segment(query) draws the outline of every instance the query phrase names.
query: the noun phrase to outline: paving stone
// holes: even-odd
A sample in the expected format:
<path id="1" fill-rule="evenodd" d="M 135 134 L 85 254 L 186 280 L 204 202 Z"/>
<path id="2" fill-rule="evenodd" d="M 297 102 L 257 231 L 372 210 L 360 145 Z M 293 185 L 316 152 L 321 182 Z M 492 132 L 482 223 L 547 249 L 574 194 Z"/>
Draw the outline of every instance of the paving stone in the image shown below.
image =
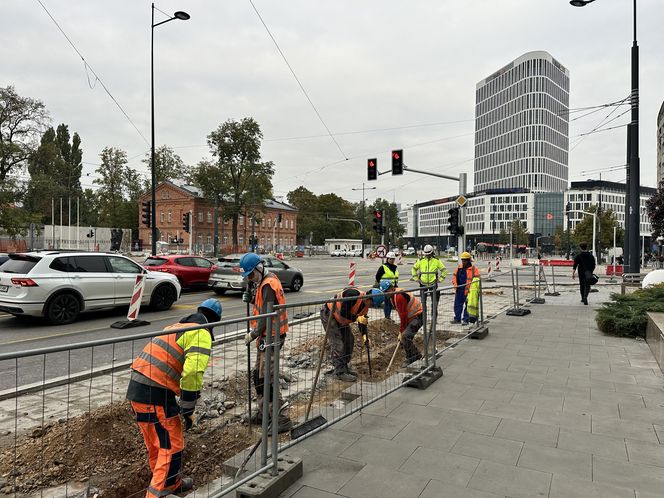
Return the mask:
<path id="1" fill-rule="evenodd" d="M 486 461 L 481 461 L 468 484 L 470 488 L 493 493 L 512 498 L 521 498 L 548 497 L 550 483 L 552 475 L 547 472 L 542 472 Z"/>
<path id="2" fill-rule="evenodd" d="M 367 464 L 394 469 L 398 469 L 415 450 L 418 446 L 411 442 L 388 440 L 365 435 L 356 441 L 340 454 L 340 457 L 356 461 Z"/>
<path id="3" fill-rule="evenodd" d="M 535 410 L 535 405 L 518 405 L 488 401 L 486 401 L 479 410 L 479 414 L 492 416 L 502 418 L 508 418 L 527 422 L 531 421 L 532 416 Z"/>
<path id="4" fill-rule="evenodd" d="M 400 443 L 410 443 L 432 449 L 444 451 L 449 450 L 463 433 L 461 429 L 442 424 L 440 424 L 434 428 L 416 421 L 411 421 L 408 425 L 393 438 L 393 441 Z"/>
<path id="5" fill-rule="evenodd" d="M 435 450 L 427 448 L 419 447 L 406 461 L 399 470 L 404 473 L 415 476 L 419 476 L 426 478 L 436 479 L 461 486 L 466 486 L 468 482 L 480 461 L 479 459 Z"/>
<path id="6" fill-rule="evenodd" d="M 556 447 L 557 445 L 559 429 L 555 426 L 540 424 L 526 422 L 508 419 L 502 419 L 494 434 L 495 437 L 517 441 L 535 443 L 543 446 Z"/>
<path id="7" fill-rule="evenodd" d="M 302 486 L 298 491 L 293 494 L 286 495 L 286 498 L 334 498 L 342 496 L 342 495 L 331 493 L 308 486 Z"/>
<path id="8" fill-rule="evenodd" d="M 429 479 L 398 471 L 383 468 L 370 465 L 367 465 L 359 472 L 347 483 L 339 490 L 341 495 L 351 498 L 415 498 L 419 496 L 428 483 Z"/>
<path id="9" fill-rule="evenodd" d="M 425 406 L 414 404 L 410 404 L 404 402 L 389 413 L 388 417 L 407 421 L 416 420 L 423 424 L 430 425 L 438 425 L 443 416 L 443 412 L 441 410 L 430 405 Z"/>
<path id="10" fill-rule="evenodd" d="M 515 391 L 509 391 L 496 388 L 493 389 L 477 387 L 473 387 L 465 392 L 459 399 L 462 399 L 488 400 L 502 402 L 509 402 L 514 397 Z"/>
<path id="11" fill-rule="evenodd" d="M 438 409 L 462 411 L 461 412 L 477 413 L 484 403 L 484 399 L 476 399 L 460 397 L 458 398 L 446 398 L 443 394 L 430 401 L 427 406 Z"/>
<path id="12" fill-rule="evenodd" d="M 658 423 L 664 420 L 664 408 L 656 407 L 658 408 L 649 408 L 627 405 L 619 402 L 620 418 L 624 420 L 645 422 L 653 424 Z"/>
<path id="13" fill-rule="evenodd" d="M 487 435 L 493 435 L 501 420 L 499 417 L 459 412 L 449 411 L 444 414 L 439 426 L 459 429 L 464 431 Z"/>
<path id="14" fill-rule="evenodd" d="M 585 453 L 541 446 L 531 443 L 526 443 L 520 456 L 517 465 L 520 467 L 543 471 L 581 479 L 592 480 L 592 457 L 590 453 Z"/>
<path id="15" fill-rule="evenodd" d="M 465 487 L 454 485 L 447 482 L 443 482 L 435 479 L 431 479 L 422 493 L 419 498 L 502 498 L 502 495 L 498 495 Z"/>
<path id="16" fill-rule="evenodd" d="M 626 463 L 595 456 L 593 458 L 593 481 L 600 483 L 632 488 L 639 492 L 657 493 L 661 493 L 664 486 L 664 473 L 661 467 L 649 466 L 641 464 Z"/>
<path id="17" fill-rule="evenodd" d="M 589 433 L 580 431 L 576 431 L 561 427 L 558 442 L 558 448 L 563 449 L 589 453 L 606 458 L 615 459 L 621 461 L 627 461 L 627 453 L 624 439 Z"/>
<path id="18" fill-rule="evenodd" d="M 534 423 L 553 425 L 559 427 L 564 427 L 576 430 L 591 432 L 591 416 L 588 414 L 578 414 L 561 411 L 553 411 L 545 408 L 541 409 L 536 409 L 531 421 Z"/>
<path id="19" fill-rule="evenodd" d="M 368 414 L 364 414 L 355 418 L 350 422 L 343 426 L 342 430 L 356 433 L 364 435 L 369 435 L 386 439 L 391 439 L 408 424 L 406 421 L 391 418 Z"/>
<path id="20" fill-rule="evenodd" d="M 296 445 L 297 448 L 307 449 L 316 453 L 324 454 L 332 456 L 337 456 L 359 439 L 362 435 L 357 433 L 338 430 L 324 430 L 319 436 L 307 438 Z"/>
<path id="21" fill-rule="evenodd" d="M 619 415 L 618 404 L 609 402 L 599 401 L 595 401 L 569 396 L 571 397 L 565 397 L 563 408 L 563 412 L 565 413 L 581 415 L 600 415 L 618 418 Z"/>
<path id="22" fill-rule="evenodd" d="M 476 434 L 468 432 L 464 432 L 451 449 L 452 453 L 488 460 L 500 463 L 515 465 L 520 455 L 523 444 L 522 442 Z"/>
<path id="23" fill-rule="evenodd" d="M 335 493 L 345 484 L 355 476 L 363 469 L 365 465 L 359 462 L 317 453 L 308 449 L 300 448 L 298 444 L 288 450 L 291 456 L 302 458 L 304 467 L 303 477 L 298 480 L 297 484 L 310 486 L 319 490 Z"/>
<path id="24" fill-rule="evenodd" d="M 569 476 L 565 476 L 554 474 L 553 476 L 549 498 L 634 498 L 635 491 L 632 489 L 604 484 L 600 484 L 589 481 L 569 478 Z"/>
<path id="25" fill-rule="evenodd" d="M 626 439 L 627 454 L 631 463 L 642 463 L 660 467 L 664 467 L 664 445 L 656 443 L 650 443 L 636 440 Z"/>

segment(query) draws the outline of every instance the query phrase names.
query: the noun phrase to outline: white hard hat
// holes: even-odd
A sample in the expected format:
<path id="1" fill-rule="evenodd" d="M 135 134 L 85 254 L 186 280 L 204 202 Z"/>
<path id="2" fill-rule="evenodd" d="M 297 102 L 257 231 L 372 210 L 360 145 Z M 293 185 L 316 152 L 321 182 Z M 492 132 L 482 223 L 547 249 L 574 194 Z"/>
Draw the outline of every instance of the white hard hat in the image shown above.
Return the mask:
<path id="1" fill-rule="evenodd" d="M 396 258 L 396 256 L 394 252 L 391 251 L 387 253 L 386 258 L 387 259 L 392 259 Z"/>
<path id="2" fill-rule="evenodd" d="M 433 253 L 433 249 L 432 245 L 428 244 L 426 246 L 425 244 L 423 251 L 425 255 L 428 255 Z"/>

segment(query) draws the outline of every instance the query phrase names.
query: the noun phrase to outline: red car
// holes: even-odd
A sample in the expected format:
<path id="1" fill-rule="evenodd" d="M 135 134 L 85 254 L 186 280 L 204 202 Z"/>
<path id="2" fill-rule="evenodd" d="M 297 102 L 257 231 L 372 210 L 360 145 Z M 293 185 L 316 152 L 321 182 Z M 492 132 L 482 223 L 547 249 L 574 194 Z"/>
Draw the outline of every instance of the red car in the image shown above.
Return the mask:
<path id="1" fill-rule="evenodd" d="M 142 265 L 149 270 L 169 273 L 175 275 L 183 288 L 188 288 L 207 287 L 210 274 L 217 266 L 207 259 L 199 256 L 189 255 L 161 255 L 157 256 L 149 256 Z"/>

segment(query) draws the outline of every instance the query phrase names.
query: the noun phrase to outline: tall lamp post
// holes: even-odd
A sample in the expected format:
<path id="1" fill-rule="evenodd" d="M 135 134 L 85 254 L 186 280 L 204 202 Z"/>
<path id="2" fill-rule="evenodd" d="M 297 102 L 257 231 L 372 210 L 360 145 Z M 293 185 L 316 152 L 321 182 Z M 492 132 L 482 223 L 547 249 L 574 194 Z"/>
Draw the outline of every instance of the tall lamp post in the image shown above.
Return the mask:
<path id="1" fill-rule="evenodd" d="M 626 254 L 628 258 L 627 265 L 630 273 L 640 273 L 639 247 L 640 229 L 640 169 L 639 146 L 639 111 L 638 107 L 639 95 L 639 50 L 637 42 L 636 0 L 633 0 L 633 43 L 631 49 L 631 90 L 630 94 L 631 112 L 631 121 L 628 127 L 628 134 L 627 147 L 629 162 L 627 173 L 627 193 L 629 210 L 625 214 L 626 240 Z M 570 0 L 571 6 L 582 7 L 595 0 Z"/>
<path id="2" fill-rule="evenodd" d="M 155 24 L 155 6 L 152 2 L 151 9 L 151 102 L 151 195 L 152 209 L 151 232 L 151 254 L 156 256 L 157 242 L 157 225 L 156 202 L 156 182 L 155 159 L 155 130 L 154 107 L 154 28 L 158 26 L 174 20 L 186 20 L 190 19 L 190 15 L 182 11 L 175 12 L 172 17 Z"/>
<path id="3" fill-rule="evenodd" d="M 365 210 L 365 205 L 366 201 L 365 196 L 365 190 L 374 190 L 378 188 L 374 186 L 370 187 L 365 187 L 364 181 L 362 184 L 362 188 L 352 188 L 353 191 L 357 191 L 362 190 L 362 235 L 361 233 L 362 239 L 362 258 L 365 258 L 364 249 L 365 232 L 364 228 L 366 217 Z"/>

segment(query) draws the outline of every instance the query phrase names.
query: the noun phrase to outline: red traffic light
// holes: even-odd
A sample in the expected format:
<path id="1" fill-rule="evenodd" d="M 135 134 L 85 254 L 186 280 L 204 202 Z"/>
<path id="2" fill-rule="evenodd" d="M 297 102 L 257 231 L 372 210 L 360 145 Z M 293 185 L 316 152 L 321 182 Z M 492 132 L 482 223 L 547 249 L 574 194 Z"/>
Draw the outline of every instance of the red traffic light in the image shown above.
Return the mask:
<path id="1" fill-rule="evenodd" d="M 400 151 L 393 151 L 392 153 L 392 157 L 396 160 L 398 160 L 400 157 Z"/>
<path id="2" fill-rule="evenodd" d="M 379 219 L 382 218 L 382 212 L 379 210 L 374 210 L 373 213 L 374 217 Z"/>
<path id="3" fill-rule="evenodd" d="M 372 158 L 367 160 L 367 177 L 368 181 L 377 180 L 377 160 L 376 158 Z"/>

